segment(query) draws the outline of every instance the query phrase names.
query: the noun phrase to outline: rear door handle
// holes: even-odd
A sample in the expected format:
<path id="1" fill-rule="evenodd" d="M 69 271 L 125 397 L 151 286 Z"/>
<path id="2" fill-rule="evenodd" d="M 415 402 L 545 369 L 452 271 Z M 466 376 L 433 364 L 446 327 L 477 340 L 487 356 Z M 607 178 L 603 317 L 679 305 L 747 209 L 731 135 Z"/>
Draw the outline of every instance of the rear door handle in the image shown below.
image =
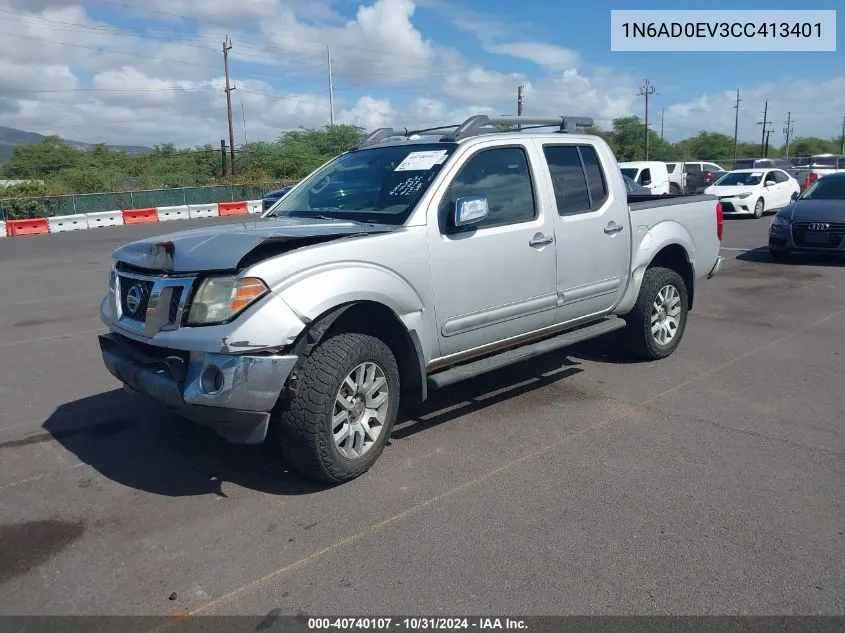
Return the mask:
<path id="1" fill-rule="evenodd" d="M 553 236 L 546 236 L 538 233 L 529 241 L 529 245 L 533 248 L 541 247 L 552 243 L 554 239 Z"/>
<path id="2" fill-rule="evenodd" d="M 605 233 L 610 235 L 615 234 L 623 230 L 624 227 L 622 225 L 618 225 L 614 222 L 610 222 L 604 229 Z"/>

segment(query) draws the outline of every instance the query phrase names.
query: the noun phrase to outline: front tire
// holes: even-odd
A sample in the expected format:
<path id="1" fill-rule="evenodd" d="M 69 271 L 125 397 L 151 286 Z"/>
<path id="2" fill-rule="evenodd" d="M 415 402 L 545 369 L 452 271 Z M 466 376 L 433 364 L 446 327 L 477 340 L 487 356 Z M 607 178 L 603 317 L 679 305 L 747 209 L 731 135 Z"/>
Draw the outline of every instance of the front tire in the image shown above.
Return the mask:
<path id="1" fill-rule="evenodd" d="M 758 198 L 755 204 L 754 211 L 754 218 L 760 218 L 763 216 L 765 209 L 765 204 L 763 198 Z"/>
<path id="2" fill-rule="evenodd" d="M 397 362 L 389 347 L 380 339 L 364 334 L 340 333 L 321 343 L 304 362 L 297 373 L 300 380 L 299 392 L 282 407 L 278 420 L 278 437 L 283 456 L 290 466 L 301 473 L 329 483 L 342 483 L 358 477 L 369 469 L 384 450 L 396 419 L 399 401 L 400 383 Z"/>
<path id="3" fill-rule="evenodd" d="M 658 360 L 670 356 L 678 346 L 684 334 L 688 311 L 688 297 L 686 285 L 680 274 L 673 270 L 659 267 L 646 269 L 635 306 L 625 318 L 627 323 L 623 335 L 629 351 L 637 357 L 647 360 Z"/>
<path id="4" fill-rule="evenodd" d="M 681 193 L 680 187 L 676 184 L 674 183 L 670 183 L 670 195 L 680 195 Z"/>

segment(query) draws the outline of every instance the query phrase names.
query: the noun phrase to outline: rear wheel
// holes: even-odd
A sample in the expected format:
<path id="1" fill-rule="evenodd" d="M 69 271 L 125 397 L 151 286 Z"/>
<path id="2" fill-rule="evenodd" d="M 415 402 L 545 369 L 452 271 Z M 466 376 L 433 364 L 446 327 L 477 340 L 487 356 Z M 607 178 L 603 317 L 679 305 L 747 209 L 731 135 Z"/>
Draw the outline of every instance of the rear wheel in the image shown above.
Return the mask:
<path id="1" fill-rule="evenodd" d="M 305 361 L 297 373 L 301 383 L 298 392 L 283 408 L 279 416 L 277 433 L 284 457 L 292 468 L 312 477 L 331 483 L 341 483 L 355 478 L 367 471 L 379 457 L 389 438 L 398 410 L 400 382 L 396 360 L 388 346 L 378 338 L 363 334 L 343 333 L 334 336 L 320 344 Z"/>
<path id="2" fill-rule="evenodd" d="M 754 209 L 754 218 L 762 218 L 765 208 L 764 200 L 761 198 L 759 198 L 756 203 Z"/>
<path id="3" fill-rule="evenodd" d="M 679 344 L 684 334 L 688 310 L 686 285 L 680 274 L 673 270 L 659 267 L 647 269 L 643 278 L 637 302 L 632 310 L 625 318 L 627 323 L 623 334 L 627 347 L 635 356 L 648 360 L 657 360 L 667 357 L 673 353 Z"/>

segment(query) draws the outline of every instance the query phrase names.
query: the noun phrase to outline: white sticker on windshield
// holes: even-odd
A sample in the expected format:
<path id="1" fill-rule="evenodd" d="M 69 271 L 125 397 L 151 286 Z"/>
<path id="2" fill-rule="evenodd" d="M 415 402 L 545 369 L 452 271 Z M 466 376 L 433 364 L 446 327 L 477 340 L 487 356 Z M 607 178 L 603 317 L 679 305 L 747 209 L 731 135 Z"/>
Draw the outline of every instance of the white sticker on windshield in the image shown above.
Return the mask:
<path id="1" fill-rule="evenodd" d="M 433 151 L 411 152 L 395 169 L 395 171 L 425 171 L 429 170 L 434 166 L 444 161 L 446 157 L 446 150 Z"/>
<path id="2" fill-rule="evenodd" d="M 752 172 L 750 175 L 754 177 L 761 177 L 763 174 L 763 172 Z"/>

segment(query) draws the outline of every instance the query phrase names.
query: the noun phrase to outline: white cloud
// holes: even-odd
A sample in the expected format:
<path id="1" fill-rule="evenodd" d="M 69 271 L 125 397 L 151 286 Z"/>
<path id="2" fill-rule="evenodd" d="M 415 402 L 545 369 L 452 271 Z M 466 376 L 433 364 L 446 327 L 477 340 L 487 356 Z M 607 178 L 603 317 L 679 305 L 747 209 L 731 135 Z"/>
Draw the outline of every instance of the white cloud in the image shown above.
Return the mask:
<path id="1" fill-rule="evenodd" d="M 831 138 L 839 135 L 845 106 L 845 76 L 838 76 L 825 81 L 796 81 L 745 87 L 740 92 L 739 134 L 740 140 L 759 142 L 762 135 L 762 126 L 756 123 L 762 120 L 765 101 L 769 101 L 767 119 L 773 122 L 770 143 L 780 145 L 784 142 L 783 130 L 788 112 L 794 122 L 794 137 L 811 136 Z M 701 95 L 694 99 L 667 106 L 665 114 L 665 130 L 667 138 L 678 139 L 694 135 L 703 130 L 733 135 L 735 116 L 734 107 L 737 92 L 730 90 Z"/>
<path id="2" fill-rule="evenodd" d="M 561 70 L 579 67 L 581 63 L 580 55 L 576 51 L 560 46 L 543 42 L 517 42 L 513 43 L 486 44 L 485 49 L 489 52 L 528 60 L 544 68 L 555 70 Z"/>

